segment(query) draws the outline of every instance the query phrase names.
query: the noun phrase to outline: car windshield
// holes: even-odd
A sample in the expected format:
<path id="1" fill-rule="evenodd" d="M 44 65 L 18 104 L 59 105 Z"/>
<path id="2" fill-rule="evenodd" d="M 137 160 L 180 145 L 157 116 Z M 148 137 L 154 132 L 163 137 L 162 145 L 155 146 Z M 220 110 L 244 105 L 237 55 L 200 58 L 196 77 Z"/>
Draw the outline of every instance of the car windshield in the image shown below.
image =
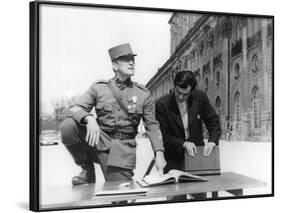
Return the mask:
<path id="1" fill-rule="evenodd" d="M 41 135 L 56 135 L 57 133 L 57 131 L 55 130 L 45 130 L 41 132 Z"/>

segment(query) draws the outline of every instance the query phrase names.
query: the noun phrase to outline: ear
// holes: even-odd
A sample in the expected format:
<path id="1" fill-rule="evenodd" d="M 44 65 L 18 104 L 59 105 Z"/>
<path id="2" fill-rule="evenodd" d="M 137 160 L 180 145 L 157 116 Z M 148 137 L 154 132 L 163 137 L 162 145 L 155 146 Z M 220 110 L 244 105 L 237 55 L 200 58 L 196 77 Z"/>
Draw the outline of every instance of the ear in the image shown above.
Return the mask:
<path id="1" fill-rule="evenodd" d="M 118 65 L 116 61 L 112 61 L 112 66 L 114 71 L 117 71 L 118 69 Z"/>
<path id="2" fill-rule="evenodd" d="M 197 79 L 195 77 L 194 80 L 193 89 L 191 90 L 194 90 L 197 85 Z"/>

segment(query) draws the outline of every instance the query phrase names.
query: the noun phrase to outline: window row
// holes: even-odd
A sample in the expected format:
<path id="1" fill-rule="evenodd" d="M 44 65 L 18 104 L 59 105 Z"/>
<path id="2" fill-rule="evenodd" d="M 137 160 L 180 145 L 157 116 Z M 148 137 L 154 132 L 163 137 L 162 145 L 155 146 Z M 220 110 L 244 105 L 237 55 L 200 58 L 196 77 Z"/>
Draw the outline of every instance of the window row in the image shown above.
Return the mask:
<path id="1" fill-rule="evenodd" d="M 253 112 L 253 127 L 256 129 L 261 128 L 261 109 L 260 104 L 261 106 L 259 90 L 257 86 L 254 86 L 252 90 L 251 96 L 251 100 Z M 241 122 L 242 113 L 241 106 L 241 100 L 240 96 L 241 96 L 239 91 L 237 91 L 234 96 L 234 115 L 233 117 L 235 122 Z M 221 99 L 218 95 L 215 101 L 215 108 L 220 118 L 221 115 Z"/>

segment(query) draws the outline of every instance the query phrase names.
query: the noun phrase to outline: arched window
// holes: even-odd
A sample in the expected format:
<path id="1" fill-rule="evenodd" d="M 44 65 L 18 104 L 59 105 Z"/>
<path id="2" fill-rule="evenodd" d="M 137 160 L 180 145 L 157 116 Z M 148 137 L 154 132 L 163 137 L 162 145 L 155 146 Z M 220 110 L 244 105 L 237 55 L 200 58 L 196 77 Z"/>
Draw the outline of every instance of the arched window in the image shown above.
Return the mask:
<path id="1" fill-rule="evenodd" d="M 237 79 L 235 80 L 239 79 L 240 75 L 240 67 L 239 63 L 237 63 L 235 64 L 235 68 L 234 73 L 235 71 L 234 75 L 234 79 Z"/>
<path id="2" fill-rule="evenodd" d="M 216 104 L 217 109 L 219 107 L 221 107 L 221 100 L 219 96 L 217 96 L 215 106 Z"/>
<path id="3" fill-rule="evenodd" d="M 218 70 L 216 73 L 216 85 L 219 86 L 221 78 L 220 73 Z"/>
<path id="4" fill-rule="evenodd" d="M 239 91 L 237 91 L 234 96 L 234 100 L 235 102 L 239 102 L 240 100 L 240 95 Z"/>
<path id="5" fill-rule="evenodd" d="M 204 84 L 205 88 L 205 91 L 208 91 L 208 78 L 206 78 L 205 81 L 205 86 Z"/>
<path id="6" fill-rule="evenodd" d="M 241 92 L 237 91 L 234 96 L 234 100 L 235 116 L 235 120 L 236 122 L 240 122 L 241 120 L 241 106 L 240 97 L 240 93 Z"/>
<path id="7" fill-rule="evenodd" d="M 259 60 L 257 54 L 254 54 L 252 57 L 252 72 L 255 73 L 259 70 Z"/>
<path id="8" fill-rule="evenodd" d="M 259 98 L 260 100 L 259 90 L 257 86 L 254 86 L 253 88 L 251 97 L 252 97 L 253 112 L 254 120 L 254 128 L 257 129 L 255 128 L 260 128 L 261 126 L 261 118 L 260 113 L 261 115 L 260 108 L 260 102 Z"/>
<path id="9" fill-rule="evenodd" d="M 218 95 L 215 102 L 216 109 L 219 117 L 221 116 L 221 99 Z"/>

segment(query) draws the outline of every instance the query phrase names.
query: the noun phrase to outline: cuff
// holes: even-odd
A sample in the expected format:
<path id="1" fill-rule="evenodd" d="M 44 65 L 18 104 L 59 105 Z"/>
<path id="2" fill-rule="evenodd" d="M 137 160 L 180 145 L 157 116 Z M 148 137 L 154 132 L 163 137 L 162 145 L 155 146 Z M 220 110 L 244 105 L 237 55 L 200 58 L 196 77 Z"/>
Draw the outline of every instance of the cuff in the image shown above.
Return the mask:
<path id="1" fill-rule="evenodd" d="M 84 125 L 86 124 L 84 123 L 83 120 L 86 116 L 92 116 L 92 114 L 90 113 L 88 113 L 82 110 L 77 110 L 79 111 L 73 112 L 73 119 L 77 121 L 79 124 Z"/>
<path id="2" fill-rule="evenodd" d="M 210 138 L 209 137 L 208 142 L 214 142 L 217 146 L 219 144 L 219 140 L 214 138 Z"/>
<path id="3" fill-rule="evenodd" d="M 162 152 L 164 155 L 164 150 L 163 150 L 157 149 L 159 150 L 155 150 L 154 153 L 154 157 L 155 157 L 157 152 Z"/>
<path id="4" fill-rule="evenodd" d="M 164 153 L 165 152 L 164 149 L 159 149 L 157 150 L 154 151 L 155 155 L 157 151 L 158 152 L 159 151 Z"/>

